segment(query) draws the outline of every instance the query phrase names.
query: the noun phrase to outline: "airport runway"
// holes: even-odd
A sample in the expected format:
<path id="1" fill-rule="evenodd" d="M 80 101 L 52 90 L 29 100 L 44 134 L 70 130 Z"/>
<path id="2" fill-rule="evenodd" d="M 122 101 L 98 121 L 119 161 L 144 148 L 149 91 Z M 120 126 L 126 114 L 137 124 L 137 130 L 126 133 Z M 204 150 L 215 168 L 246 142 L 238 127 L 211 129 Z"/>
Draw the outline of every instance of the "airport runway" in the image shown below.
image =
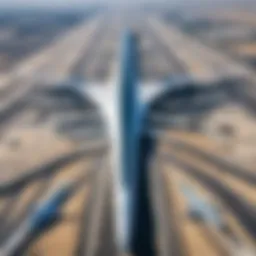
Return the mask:
<path id="1" fill-rule="evenodd" d="M 151 27 L 145 20 L 141 20 L 143 21 L 138 21 L 138 25 L 136 29 L 136 33 L 138 33 L 140 40 L 140 57 L 141 79 L 145 82 L 159 81 L 163 81 L 173 76 L 184 75 L 186 72 L 182 64 L 172 51 L 170 51 L 159 37 Z"/>

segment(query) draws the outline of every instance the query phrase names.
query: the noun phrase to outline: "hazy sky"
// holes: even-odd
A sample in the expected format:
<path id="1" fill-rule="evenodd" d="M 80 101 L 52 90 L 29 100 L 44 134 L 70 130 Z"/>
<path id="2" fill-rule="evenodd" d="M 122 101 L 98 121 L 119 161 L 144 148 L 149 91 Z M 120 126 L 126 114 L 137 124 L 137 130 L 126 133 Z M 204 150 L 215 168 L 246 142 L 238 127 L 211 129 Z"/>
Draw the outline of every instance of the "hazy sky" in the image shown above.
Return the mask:
<path id="1" fill-rule="evenodd" d="M 91 4 L 94 2 L 101 2 L 105 0 L 0 0 L 0 5 L 3 6 L 45 6 L 63 6 L 82 5 Z"/>
<path id="2" fill-rule="evenodd" d="M 210 2 L 214 2 L 218 0 L 216 0 L 0 0 L 0 7 L 4 6 L 21 7 L 19 6 L 28 7 L 68 7 L 85 6 L 89 4 L 102 3 L 120 3 L 118 4 L 131 3 L 152 2 L 158 3 L 162 2 L 166 2 L 170 4 L 173 2 L 174 3 L 180 2 L 190 3 L 194 1 Z M 220 2 L 224 2 L 239 1 L 243 2 L 244 0 L 219 0 L 217 1 Z M 245 0 L 249 2 L 251 0 Z"/>
<path id="3" fill-rule="evenodd" d="M 152 2 L 156 2 L 156 3 L 164 1 L 169 3 L 173 2 L 182 1 L 192 1 L 190 0 L 0 0 L 0 6 L 6 5 L 9 6 L 68 6 L 78 6 L 91 4 L 98 3 L 117 3 L 124 4 L 131 3 Z M 201 0 L 204 1 L 206 0 Z"/>

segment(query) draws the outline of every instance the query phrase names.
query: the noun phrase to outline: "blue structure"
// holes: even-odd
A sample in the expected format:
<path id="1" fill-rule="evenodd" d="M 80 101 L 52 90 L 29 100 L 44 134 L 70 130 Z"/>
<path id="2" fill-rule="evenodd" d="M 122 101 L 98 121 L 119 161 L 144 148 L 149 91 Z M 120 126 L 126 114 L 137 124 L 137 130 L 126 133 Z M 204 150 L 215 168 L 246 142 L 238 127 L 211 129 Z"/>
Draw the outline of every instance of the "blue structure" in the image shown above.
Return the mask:
<path id="1" fill-rule="evenodd" d="M 137 46 L 138 44 L 136 35 L 127 30 L 122 39 L 121 50 L 121 56 L 120 79 L 119 84 L 117 84 L 117 102 L 118 123 L 119 143 L 118 147 L 120 151 L 118 171 L 120 176 L 120 190 L 116 192 L 123 194 L 122 203 L 117 206 L 123 208 L 116 213 L 124 215 L 119 217 L 125 223 L 121 223 L 119 228 L 124 229 L 119 231 L 123 236 L 121 242 L 122 246 L 121 250 L 131 252 L 135 255 L 152 255 L 152 247 L 154 243 L 152 236 L 152 221 L 150 221 L 150 209 L 146 175 L 146 167 L 142 162 L 144 157 L 141 153 L 149 150 L 150 146 L 147 139 L 143 138 L 142 129 L 143 113 L 144 105 L 139 101 L 138 82 L 138 51 Z M 142 149 L 143 145 L 147 147 L 146 150 Z"/>
<path id="2" fill-rule="evenodd" d="M 118 103 L 118 116 L 119 136 L 120 162 L 119 166 L 121 187 L 123 195 L 122 209 L 121 213 L 125 215 L 120 217 L 125 223 L 121 224 L 125 230 L 122 231 L 124 236 L 123 246 L 128 250 L 131 237 L 133 218 L 134 220 L 134 213 L 135 195 L 133 194 L 136 188 L 137 171 L 138 142 L 139 134 L 139 114 L 138 109 L 139 109 L 136 89 L 137 81 L 137 70 L 136 37 L 132 34 L 126 31 L 121 46 L 121 57 L 120 78 Z"/>
<path id="3" fill-rule="evenodd" d="M 53 194 L 48 200 L 44 202 L 40 205 L 39 206 L 32 215 L 30 220 L 31 230 L 35 231 L 37 230 L 41 230 L 47 227 L 54 220 L 59 216 L 62 205 L 63 206 L 70 196 L 72 192 L 71 186 L 63 186 L 63 187 Z"/>
<path id="4" fill-rule="evenodd" d="M 129 187 L 133 184 L 136 166 L 137 145 L 137 141 L 139 136 L 139 131 L 140 123 L 139 114 L 138 110 L 139 108 L 137 96 L 138 95 L 136 86 L 137 84 L 137 69 L 136 38 L 132 33 L 127 32 L 124 36 L 122 46 L 121 74 L 120 85 L 120 93 L 119 102 L 120 110 L 119 108 L 120 134 L 120 141 L 122 145 L 121 150 L 121 154 L 123 165 L 123 182 L 125 186 Z"/>

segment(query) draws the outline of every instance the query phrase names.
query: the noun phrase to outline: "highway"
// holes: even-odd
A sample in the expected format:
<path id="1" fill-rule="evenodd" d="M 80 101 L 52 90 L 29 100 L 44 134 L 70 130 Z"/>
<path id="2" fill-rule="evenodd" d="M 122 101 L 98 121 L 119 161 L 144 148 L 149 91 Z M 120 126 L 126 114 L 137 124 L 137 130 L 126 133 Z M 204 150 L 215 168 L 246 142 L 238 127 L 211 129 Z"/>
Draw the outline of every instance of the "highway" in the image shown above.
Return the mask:
<path id="1" fill-rule="evenodd" d="M 38 53 L 21 62 L 0 80 L 0 167 L 0 253 L 3 247 L 8 253 L 2 256 L 21 255 L 61 255 L 65 256 L 74 255 L 82 256 L 117 255 L 117 246 L 115 242 L 113 200 L 113 175 L 110 162 L 111 146 L 100 110 L 84 95 L 77 89 L 95 83 L 106 87 L 112 79 L 116 79 L 115 66 L 119 59 L 120 37 L 127 22 L 118 17 L 107 17 L 103 15 L 79 25 Z M 156 230 L 156 249 L 161 256 L 174 255 L 197 256 L 199 251 L 203 255 L 253 255 L 256 250 L 255 188 L 256 176 L 253 171 L 255 152 L 248 147 L 254 148 L 256 122 L 244 100 L 238 101 L 235 93 L 240 92 L 241 88 L 231 91 L 228 83 L 221 83 L 221 79 L 242 77 L 251 86 L 256 81 L 248 68 L 219 54 L 165 22 L 158 16 L 140 17 L 129 22 L 139 38 L 140 85 L 147 87 L 148 83 L 162 84 L 170 78 L 183 76 L 189 78 L 188 90 L 181 88 L 175 89 L 153 104 L 145 121 L 144 132 L 154 139 L 155 147 L 148 173 Z M 67 184 L 75 188 L 61 207 L 60 214 L 43 230 L 31 233 L 20 247 L 9 249 L 11 244 L 38 207 Z M 231 128 L 221 133 L 223 126 Z M 244 151 L 239 153 L 239 144 Z M 232 135 L 233 129 L 235 134 L 234 143 Z M 222 111 L 227 111 L 223 118 Z"/>
<path id="2" fill-rule="evenodd" d="M 72 70 L 72 74 L 75 78 L 79 78 L 84 80 L 88 82 L 100 82 L 104 83 L 110 75 L 111 69 L 111 65 L 113 62 L 118 50 L 118 37 L 120 37 L 120 30 L 114 20 L 106 24 L 102 24 L 100 28 L 97 30 L 96 35 L 92 38 L 90 44 L 89 42 L 88 49 L 85 47 L 81 57 Z"/>
<path id="3" fill-rule="evenodd" d="M 246 253 L 253 256 L 255 249 L 255 245 L 254 241 L 255 233 L 255 217 L 253 205 L 255 200 L 252 195 L 255 191 L 255 185 L 244 177 L 248 174 L 255 175 L 249 171 L 241 168 L 240 173 L 230 171 L 237 168 L 235 167 L 221 156 L 221 152 L 216 153 L 212 153 L 214 146 L 216 151 L 216 145 L 208 138 L 191 133 L 177 132 L 172 133 L 168 132 L 163 138 L 159 138 L 159 151 L 158 156 L 152 168 L 152 175 L 156 180 L 154 185 L 157 192 L 157 186 L 161 186 L 166 188 L 162 193 L 162 197 L 166 196 L 170 203 L 164 211 L 169 211 L 169 215 L 162 217 L 162 223 L 159 223 L 159 230 L 163 233 L 162 237 L 163 251 L 171 252 L 175 249 L 175 255 L 197 255 L 198 251 L 203 252 L 208 255 L 236 255 L 235 250 L 240 255 Z M 156 211 L 161 211 L 166 205 L 157 203 Z M 199 150 L 195 152 L 190 147 L 195 147 Z M 209 159 L 203 156 L 208 153 Z M 212 147 L 211 151 L 206 147 Z M 165 228 L 168 224 L 169 228 Z"/>

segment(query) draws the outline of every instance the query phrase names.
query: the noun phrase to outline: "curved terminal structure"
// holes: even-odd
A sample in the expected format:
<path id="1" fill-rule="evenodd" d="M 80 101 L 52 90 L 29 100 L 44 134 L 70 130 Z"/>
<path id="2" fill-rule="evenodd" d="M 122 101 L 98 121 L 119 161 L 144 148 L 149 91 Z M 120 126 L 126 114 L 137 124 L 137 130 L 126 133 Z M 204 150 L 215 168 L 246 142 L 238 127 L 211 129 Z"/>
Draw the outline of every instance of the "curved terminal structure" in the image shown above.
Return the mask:
<path id="1" fill-rule="evenodd" d="M 138 53 L 137 44 L 138 38 L 135 34 L 128 30 L 123 34 L 119 55 L 119 68 L 116 72 L 117 81 L 111 81 L 109 87 L 90 85 L 85 88 L 85 93 L 97 104 L 105 118 L 105 122 L 111 143 L 112 157 L 112 165 L 114 185 L 116 230 L 116 240 L 120 251 L 131 252 L 134 235 L 135 215 L 140 203 L 138 200 L 141 197 L 137 194 L 142 192 L 138 188 L 141 171 L 139 167 L 139 146 L 142 133 L 142 124 L 144 116 L 147 112 L 147 107 L 160 95 L 170 90 L 177 84 L 183 83 L 185 81 L 175 81 L 166 84 L 150 86 L 144 85 L 140 88 L 138 73 Z"/>

